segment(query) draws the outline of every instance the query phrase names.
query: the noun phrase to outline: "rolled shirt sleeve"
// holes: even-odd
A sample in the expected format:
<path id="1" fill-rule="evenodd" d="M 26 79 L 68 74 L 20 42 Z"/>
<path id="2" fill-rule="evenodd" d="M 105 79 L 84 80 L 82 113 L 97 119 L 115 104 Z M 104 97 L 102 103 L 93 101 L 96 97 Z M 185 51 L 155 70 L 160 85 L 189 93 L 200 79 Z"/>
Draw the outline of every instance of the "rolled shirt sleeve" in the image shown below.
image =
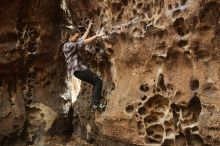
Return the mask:
<path id="1" fill-rule="evenodd" d="M 79 48 L 85 47 L 85 43 L 83 39 L 81 38 L 79 38 L 77 42 L 78 49 Z"/>
<path id="2" fill-rule="evenodd" d="M 85 47 L 85 43 L 83 39 L 81 38 L 80 38 L 76 41 L 78 42 L 72 43 L 74 42 L 67 42 L 64 46 L 64 52 L 67 53 L 71 52 L 75 50 L 80 49 L 84 47 Z"/>

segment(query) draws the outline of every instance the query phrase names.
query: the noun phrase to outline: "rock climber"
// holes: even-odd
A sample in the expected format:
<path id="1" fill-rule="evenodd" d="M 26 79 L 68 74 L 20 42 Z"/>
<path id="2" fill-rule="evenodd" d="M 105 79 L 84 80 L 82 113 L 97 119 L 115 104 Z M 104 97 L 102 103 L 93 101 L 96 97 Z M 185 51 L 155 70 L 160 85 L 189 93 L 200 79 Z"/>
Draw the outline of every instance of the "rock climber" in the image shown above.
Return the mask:
<path id="1" fill-rule="evenodd" d="M 79 79 L 83 81 L 85 81 L 92 85 L 93 85 L 92 102 L 92 107 L 95 109 L 104 109 L 106 105 L 100 102 L 102 97 L 101 93 L 102 91 L 102 80 L 93 72 L 88 68 L 82 56 L 79 51 L 81 50 L 79 49 L 85 49 L 85 45 L 92 43 L 95 40 L 105 34 L 101 33 L 88 38 L 87 37 L 89 33 L 92 23 L 90 22 L 86 31 L 82 37 L 80 37 L 80 32 L 77 30 L 72 30 L 68 32 L 67 33 L 64 44 L 63 45 L 63 50 L 67 66 L 67 70 L 68 74 L 74 75 Z"/>

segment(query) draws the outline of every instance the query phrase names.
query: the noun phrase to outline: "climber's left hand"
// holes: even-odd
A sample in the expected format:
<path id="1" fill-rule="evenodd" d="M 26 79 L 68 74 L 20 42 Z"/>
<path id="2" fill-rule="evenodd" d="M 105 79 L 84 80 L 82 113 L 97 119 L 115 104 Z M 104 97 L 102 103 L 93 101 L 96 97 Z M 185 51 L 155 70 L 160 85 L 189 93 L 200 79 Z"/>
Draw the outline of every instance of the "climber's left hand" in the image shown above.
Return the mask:
<path id="1" fill-rule="evenodd" d="M 93 24 L 92 20 L 91 22 L 90 20 L 88 27 L 89 27 L 90 29 Z"/>

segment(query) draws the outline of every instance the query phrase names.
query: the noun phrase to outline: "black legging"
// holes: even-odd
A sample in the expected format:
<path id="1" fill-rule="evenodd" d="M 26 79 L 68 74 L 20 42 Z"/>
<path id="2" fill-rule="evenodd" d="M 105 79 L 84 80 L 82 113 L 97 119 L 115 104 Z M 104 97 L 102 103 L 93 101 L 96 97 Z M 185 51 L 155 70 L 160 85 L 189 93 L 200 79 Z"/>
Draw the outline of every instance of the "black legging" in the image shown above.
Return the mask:
<path id="1" fill-rule="evenodd" d="M 88 69 L 87 69 L 83 71 L 75 71 L 74 74 L 78 79 L 85 81 L 93 85 L 94 87 L 93 86 L 92 102 L 93 105 L 97 105 L 99 104 L 101 99 L 102 85 L 102 80 L 94 73 Z"/>

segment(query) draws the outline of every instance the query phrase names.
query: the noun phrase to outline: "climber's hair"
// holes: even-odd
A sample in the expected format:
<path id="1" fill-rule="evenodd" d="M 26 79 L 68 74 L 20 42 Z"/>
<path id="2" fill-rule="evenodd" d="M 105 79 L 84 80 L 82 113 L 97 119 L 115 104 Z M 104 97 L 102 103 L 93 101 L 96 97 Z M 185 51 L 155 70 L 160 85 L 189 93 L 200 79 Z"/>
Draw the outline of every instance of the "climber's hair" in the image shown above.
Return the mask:
<path id="1" fill-rule="evenodd" d="M 68 33 L 69 37 L 75 35 L 77 33 L 81 34 L 79 33 L 81 32 L 77 29 L 73 29 L 75 30 L 70 30 Z"/>
<path id="2" fill-rule="evenodd" d="M 81 32 L 77 29 L 72 29 L 74 30 L 67 30 L 62 37 L 62 42 L 67 42 L 69 40 L 70 36 L 72 36 L 76 34 L 77 33 L 81 34 L 79 33 Z"/>
<path id="3" fill-rule="evenodd" d="M 67 42 L 69 41 L 70 36 L 75 35 L 77 33 L 81 34 L 80 33 L 80 31 L 76 29 L 72 30 L 68 30 L 62 33 L 61 36 L 61 41 L 59 49 L 59 53 L 60 55 L 60 51 L 63 49 L 63 45 Z"/>

